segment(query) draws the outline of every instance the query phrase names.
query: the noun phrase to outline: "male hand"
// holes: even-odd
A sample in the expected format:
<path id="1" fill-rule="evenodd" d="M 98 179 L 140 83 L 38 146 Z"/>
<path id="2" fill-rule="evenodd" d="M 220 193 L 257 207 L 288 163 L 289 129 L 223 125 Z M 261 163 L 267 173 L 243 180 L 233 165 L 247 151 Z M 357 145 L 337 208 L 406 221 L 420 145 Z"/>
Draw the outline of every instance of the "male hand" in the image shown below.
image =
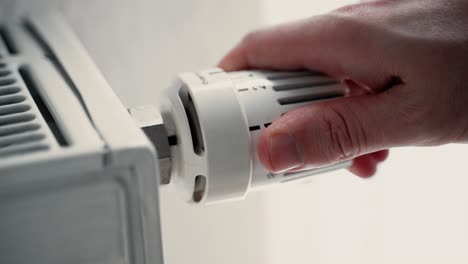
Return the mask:
<path id="1" fill-rule="evenodd" d="M 263 29 L 250 33 L 231 51 L 221 60 L 220 67 L 229 71 L 253 68 L 262 68 L 284 70 L 307 69 L 319 70 L 342 80 L 349 85 L 355 96 L 317 103 L 291 111 L 274 122 L 264 131 L 259 144 L 259 157 L 265 167 L 273 172 L 302 169 L 326 165 L 354 158 L 350 171 L 365 178 L 375 173 L 377 164 L 387 157 L 389 148 L 401 146 L 429 146 L 468 141 L 468 88 L 465 82 L 468 75 L 468 0 L 427 0 L 389 1 L 381 0 L 346 6 L 330 13 L 291 23 Z"/>

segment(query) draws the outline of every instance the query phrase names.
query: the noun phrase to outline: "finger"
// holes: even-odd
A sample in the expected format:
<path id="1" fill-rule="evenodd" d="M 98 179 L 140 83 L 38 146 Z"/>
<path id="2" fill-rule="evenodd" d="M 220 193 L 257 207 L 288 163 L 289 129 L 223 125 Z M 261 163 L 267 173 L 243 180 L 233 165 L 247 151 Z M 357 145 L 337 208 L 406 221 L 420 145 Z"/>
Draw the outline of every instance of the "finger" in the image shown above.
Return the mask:
<path id="1" fill-rule="evenodd" d="M 387 149 L 388 150 L 383 150 L 375 152 L 371 154 L 378 162 L 382 162 L 386 160 L 387 159 L 389 154 L 389 150 Z"/>
<path id="2" fill-rule="evenodd" d="M 382 57 L 385 56 L 391 58 L 393 50 L 391 41 L 387 38 L 383 38 L 379 30 L 370 19 L 366 20 L 344 15 L 340 13 L 335 13 L 313 17 L 309 19 L 259 30 L 249 34 L 230 52 L 221 61 L 219 66 L 228 71 L 252 68 L 269 68 L 283 70 L 289 70 L 303 68 L 323 71 L 333 76 L 344 79 L 348 78 L 370 87 L 380 87 L 385 85 L 392 77 L 400 75 L 388 60 Z M 382 55 L 382 50 L 387 51 Z"/>
<path id="3" fill-rule="evenodd" d="M 398 114 L 397 106 L 406 104 L 400 98 L 404 87 L 398 87 L 384 93 L 338 99 L 309 105 L 289 112 L 271 124 L 262 135 L 259 142 L 259 158 L 265 167 L 271 171 L 278 172 L 303 167 L 317 167 L 331 164 L 350 159 L 366 154 L 396 146 L 407 144 L 420 133 L 418 127 L 408 122 Z M 375 155 L 377 160 L 383 160 L 388 154 L 384 151 Z"/>
<path id="4" fill-rule="evenodd" d="M 348 170 L 354 174 L 363 178 L 367 178 L 372 176 L 376 173 L 378 161 L 375 159 L 373 155 L 369 154 L 365 155 L 355 158 L 351 166 Z"/>
<path id="5" fill-rule="evenodd" d="M 382 150 L 372 153 L 368 154 L 358 157 L 354 159 L 352 165 L 347 169 L 351 172 L 358 176 L 365 178 L 372 176 L 376 173 L 379 163 L 385 161 L 388 156 L 390 150 Z"/>

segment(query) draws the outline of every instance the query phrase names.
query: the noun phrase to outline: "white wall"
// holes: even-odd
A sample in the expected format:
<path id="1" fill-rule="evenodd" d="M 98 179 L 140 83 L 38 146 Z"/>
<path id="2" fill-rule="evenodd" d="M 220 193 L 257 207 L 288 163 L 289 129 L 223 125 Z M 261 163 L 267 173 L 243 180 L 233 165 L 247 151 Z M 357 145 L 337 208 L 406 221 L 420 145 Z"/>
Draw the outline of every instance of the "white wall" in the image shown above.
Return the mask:
<path id="1" fill-rule="evenodd" d="M 290 186 L 282 190 L 269 191 L 266 196 L 269 231 L 269 250 L 273 253 L 269 263 L 319 263 L 323 264 L 360 263 L 468 263 L 468 176 L 466 165 L 468 145 L 449 145 L 444 147 L 428 148 L 404 148 L 392 150 L 389 160 L 380 167 L 378 175 L 371 179 L 363 180 L 345 172 L 333 173 L 315 178 L 310 184 L 303 186 Z M 345 0 L 323 1 L 292 0 L 288 1 L 261 0 L 262 24 L 274 24 L 308 16 L 333 9 L 349 1 Z"/>
<path id="2" fill-rule="evenodd" d="M 468 181 L 465 163 L 467 150 L 467 145 L 449 145 L 444 147 L 430 148 L 404 148 L 392 150 L 390 159 L 382 166 L 377 176 L 368 180 L 361 180 L 350 175 L 343 175 L 321 178 L 319 183 L 320 193 L 320 241 L 321 263 L 413 263 L 468 263 Z"/>

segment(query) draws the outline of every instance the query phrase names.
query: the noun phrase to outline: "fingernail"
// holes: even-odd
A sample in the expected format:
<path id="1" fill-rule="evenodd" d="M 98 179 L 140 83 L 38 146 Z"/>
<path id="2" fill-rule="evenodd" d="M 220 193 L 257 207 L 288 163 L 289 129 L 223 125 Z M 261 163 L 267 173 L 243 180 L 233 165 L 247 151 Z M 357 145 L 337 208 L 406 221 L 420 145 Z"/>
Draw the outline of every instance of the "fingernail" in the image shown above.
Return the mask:
<path id="1" fill-rule="evenodd" d="M 274 172 L 280 172 L 285 171 L 299 167 L 303 165 L 303 159 L 295 140 L 294 137 L 288 134 L 278 134 L 270 137 L 270 144 L 269 148 L 271 161 Z"/>

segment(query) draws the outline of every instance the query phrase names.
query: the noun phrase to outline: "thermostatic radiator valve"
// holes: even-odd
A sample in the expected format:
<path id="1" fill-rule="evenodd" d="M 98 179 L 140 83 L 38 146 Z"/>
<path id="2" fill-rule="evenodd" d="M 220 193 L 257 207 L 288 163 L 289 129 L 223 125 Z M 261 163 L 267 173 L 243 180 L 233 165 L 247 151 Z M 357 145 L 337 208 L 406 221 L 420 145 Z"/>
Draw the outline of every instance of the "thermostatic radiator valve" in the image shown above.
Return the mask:
<path id="1" fill-rule="evenodd" d="M 259 138 L 264 129 L 280 116 L 295 108 L 318 101 L 342 97 L 347 94 L 347 87 L 338 81 L 318 72 L 304 71 L 291 72 L 269 71 L 250 71 L 226 72 L 217 68 L 202 71 L 181 74 L 162 95 L 164 102 L 160 109 L 146 106 L 130 109 L 130 113 L 155 145 L 159 156 L 161 184 L 175 184 L 182 190 L 185 199 L 194 203 L 209 203 L 242 198 L 249 192 L 275 184 L 301 180 L 312 175 L 349 166 L 351 162 L 345 162 L 326 167 L 317 168 L 299 172 L 271 173 L 262 166 L 258 158 L 257 149 Z"/>

